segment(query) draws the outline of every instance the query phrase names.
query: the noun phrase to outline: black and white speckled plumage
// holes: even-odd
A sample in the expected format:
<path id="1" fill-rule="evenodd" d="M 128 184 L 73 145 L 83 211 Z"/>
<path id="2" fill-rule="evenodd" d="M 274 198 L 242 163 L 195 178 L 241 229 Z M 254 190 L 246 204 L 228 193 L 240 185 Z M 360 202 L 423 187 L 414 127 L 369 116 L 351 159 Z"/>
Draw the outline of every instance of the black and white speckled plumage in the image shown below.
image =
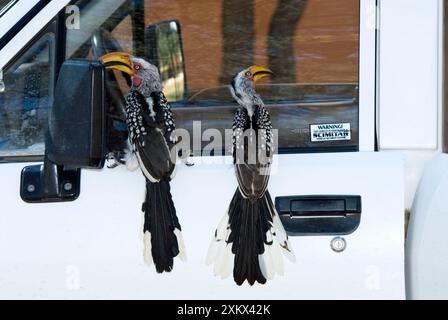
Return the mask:
<path id="1" fill-rule="evenodd" d="M 234 281 L 241 286 L 246 280 L 251 286 L 256 282 L 263 284 L 268 280 L 273 278 L 275 274 L 283 274 L 283 262 L 282 253 L 293 262 L 295 258 L 286 233 L 274 206 L 270 195 L 267 189 L 274 150 L 272 126 L 269 113 L 260 97 L 256 92 L 249 68 L 242 71 L 234 78 L 230 86 L 231 93 L 240 106 L 236 112 L 233 125 L 233 155 L 238 187 L 231 202 L 228 210 L 218 226 L 208 252 L 207 263 L 214 264 L 215 274 L 224 278 L 230 275 L 232 263 L 228 260 L 233 259 L 233 273 Z"/>
<path id="2" fill-rule="evenodd" d="M 253 129 L 260 139 L 257 143 L 259 153 L 264 152 L 268 158 L 271 158 L 275 151 L 274 149 L 273 140 L 272 125 L 269 113 L 264 105 L 254 106 L 254 116 L 249 117 L 247 110 L 241 106 L 235 114 L 233 126 L 233 150 L 234 164 L 238 163 L 237 162 L 236 150 L 243 148 L 243 142 L 242 138 L 247 129 Z"/>
<path id="3" fill-rule="evenodd" d="M 126 97 L 126 103 L 127 123 L 130 141 L 134 151 L 138 156 L 142 170 L 148 180 L 156 182 L 164 177 L 169 178 L 174 170 L 176 160 L 171 158 L 171 151 L 177 141 L 174 136 L 175 126 L 173 114 L 163 92 L 153 92 L 149 98 L 145 98 L 139 91 L 132 89 Z M 159 142 L 154 145 L 155 140 Z"/>
<path id="4" fill-rule="evenodd" d="M 170 106 L 162 92 L 153 92 L 148 99 L 144 98 L 142 94 L 136 89 L 131 90 L 126 98 L 126 113 L 127 115 L 126 122 L 128 126 L 131 142 L 133 143 L 143 136 L 147 136 L 147 127 L 159 128 L 165 132 L 167 143 L 176 143 L 176 138 L 172 135 L 176 128 L 173 115 Z M 148 117 L 148 111 L 151 108 L 155 113 L 152 117 L 150 111 Z M 151 107 L 149 105 L 148 101 L 150 101 Z M 144 121 L 144 114 L 146 118 Z"/>
<path id="5" fill-rule="evenodd" d="M 146 194 L 142 209 L 144 213 L 144 255 L 146 263 L 155 265 L 157 272 L 168 272 L 172 270 L 174 257 L 179 256 L 181 260 L 185 260 L 185 250 L 182 238 L 180 225 L 170 190 L 170 182 L 174 173 L 177 159 L 175 130 L 175 122 L 170 106 L 161 89 L 160 79 L 157 68 L 140 58 L 133 58 L 132 61 L 139 64 L 138 74 L 140 86 L 133 85 L 126 98 L 126 119 L 130 141 L 142 172 L 146 179 Z"/>
<path id="6" fill-rule="evenodd" d="M 132 144 L 135 144 L 138 139 L 143 135 L 146 136 L 147 134 L 145 126 L 143 124 L 143 116 L 142 111 L 145 107 L 144 104 L 144 100 L 139 92 L 135 90 L 131 90 L 128 94 L 126 98 L 126 123 L 128 128 L 129 136 Z"/>

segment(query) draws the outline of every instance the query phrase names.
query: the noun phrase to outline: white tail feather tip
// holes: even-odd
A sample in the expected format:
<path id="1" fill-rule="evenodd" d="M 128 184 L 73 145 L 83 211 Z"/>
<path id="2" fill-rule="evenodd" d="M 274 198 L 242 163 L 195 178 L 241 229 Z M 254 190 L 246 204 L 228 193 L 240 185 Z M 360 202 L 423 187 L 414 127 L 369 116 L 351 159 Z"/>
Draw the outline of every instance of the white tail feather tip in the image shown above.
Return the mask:
<path id="1" fill-rule="evenodd" d="M 180 230 L 176 228 L 174 231 L 174 233 L 177 239 L 179 251 L 179 259 L 184 262 L 188 261 L 187 260 L 186 252 L 184 243 L 181 231 Z"/>
<path id="2" fill-rule="evenodd" d="M 153 263 L 152 252 L 151 253 L 152 248 L 151 239 L 151 233 L 147 231 L 144 234 L 144 248 L 143 252 L 144 258 L 144 262 L 149 266 L 151 266 Z"/>

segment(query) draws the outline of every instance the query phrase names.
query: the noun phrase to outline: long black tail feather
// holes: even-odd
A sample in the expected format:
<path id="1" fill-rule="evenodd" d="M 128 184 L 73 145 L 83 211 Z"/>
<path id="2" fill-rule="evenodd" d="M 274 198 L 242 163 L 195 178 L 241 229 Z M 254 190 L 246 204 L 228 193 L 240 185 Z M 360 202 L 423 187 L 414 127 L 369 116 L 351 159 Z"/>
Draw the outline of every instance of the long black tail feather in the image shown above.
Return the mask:
<path id="1" fill-rule="evenodd" d="M 181 230 L 172 198 L 170 190 L 170 183 L 168 178 L 164 178 L 158 183 L 153 183 L 148 180 L 146 182 L 146 198 L 141 210 L 144 212 L 144 235 L 149 231 L 151 238 L 151 249 L 152 259 L 155 265 L 157 273 L 170 272 L 173 268 L 173 258 L 180 254 L 178 240 L 175 233 L 175 229 Z"/>
<path id="2" fill-rule="evenodd" d="M 232 253 L 235 254 L 233 275 L 235 281 L 238 285 L 242 285 L 246 279 L 251 286 L 256 282 L 263 284 L 267 282 L 263 274 L 260 268 L 259 255 L 263 254 L 265 250 L 265 244 L 269 245 L 273 244 L 267 242 L 266 234 L 270 227 L 272 221 L 271 212 L 267 206 L 268 201 L 265 198 L 270 196 L 267 192 L 262 198 L 255 200 L 249 200 L 244 198 L 238 188 L 229 207 L 229 224 L 232 231 L 227 242 L 232 243 Z"/>

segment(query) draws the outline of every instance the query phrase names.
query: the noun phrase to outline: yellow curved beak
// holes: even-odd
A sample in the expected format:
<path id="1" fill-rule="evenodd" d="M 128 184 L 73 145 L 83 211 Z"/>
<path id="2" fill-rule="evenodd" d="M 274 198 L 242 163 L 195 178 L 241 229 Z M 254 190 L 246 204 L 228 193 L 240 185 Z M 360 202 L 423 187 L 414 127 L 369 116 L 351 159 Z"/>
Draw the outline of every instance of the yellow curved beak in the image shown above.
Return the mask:
<path id="1" fill-rule="evenodd" d="M 133 70 L 131 55 L 127 53 L 123 52 L 113 52 L 105 55 L 100 58 L 100 61 L 105 65 L 106 69 L 115 69 L 121 71 L 130 75 L 131 76 L 135 76 L 135 72 Z"/>
<path id="2" fill-rule="evenodd" d="M 255 83 L 265 77 L 273 75 L 274 73 L 270 70 L 264 67 L 258 66 L 251 66 L 250 69 L 249 69 L 253 77 L 253 82 Z"/>

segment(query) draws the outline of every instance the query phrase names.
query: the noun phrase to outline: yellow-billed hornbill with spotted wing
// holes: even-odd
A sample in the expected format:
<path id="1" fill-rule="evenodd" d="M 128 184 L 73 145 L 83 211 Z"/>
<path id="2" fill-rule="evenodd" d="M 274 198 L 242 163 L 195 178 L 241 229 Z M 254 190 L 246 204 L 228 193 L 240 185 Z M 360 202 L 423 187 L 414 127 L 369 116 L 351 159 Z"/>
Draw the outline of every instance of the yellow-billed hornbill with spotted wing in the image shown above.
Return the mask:
<path id="1" fill-rule="evenodd" d="M 270 70 L 259 66 L 253 66 L 239 72 L 232 80 L 230 87 L 231 94 L 240 106 L 235 115 L 233 127 L 233 157 L 238 186 L 227 212 L 222 219 L 216 230 L 208 251 L 207 264 L 214 264 L 214 275 L 226 278 L 231 274 L 233 261 L 233 276 L 236 283 L 241 286 L 246 279 L 251 286 L 256 282 L 263 284 L 273 278 L 275 274 L 283 274 L 283 260 L 282 253 L 292 261 L 296 261 L 286 233 L 267 189 L 274 148 L 272 127 L 269 113 L 254 86 L 257 81 L 273 73 Z"/>
<path id="2" fill-rule="evenodd" d="M 144 260 L 150 266 L 153 262 L 158 273 L 172 271 L 174 257 L 179 256 L 181 260 L 185 260 L 185 253 L 180 226 L 170 191 L 170 181 L 175 170 L 177 155 L 175 148 L 176 143 L 174 118 L 169 105 L 162 91 L 162 84 L 158 68 L 145 60 L 122 52 L 114 52 L 104 55 L 101 59 L 106 68 L 119 70 L 130 75 L 132 80 L 132 86 L 126 97 L 126 121 L 128 129 L 130 142 L 136 155 L 142 172 L 146 179 L 146 194 L 142 209 L 144 213 Z"/>

